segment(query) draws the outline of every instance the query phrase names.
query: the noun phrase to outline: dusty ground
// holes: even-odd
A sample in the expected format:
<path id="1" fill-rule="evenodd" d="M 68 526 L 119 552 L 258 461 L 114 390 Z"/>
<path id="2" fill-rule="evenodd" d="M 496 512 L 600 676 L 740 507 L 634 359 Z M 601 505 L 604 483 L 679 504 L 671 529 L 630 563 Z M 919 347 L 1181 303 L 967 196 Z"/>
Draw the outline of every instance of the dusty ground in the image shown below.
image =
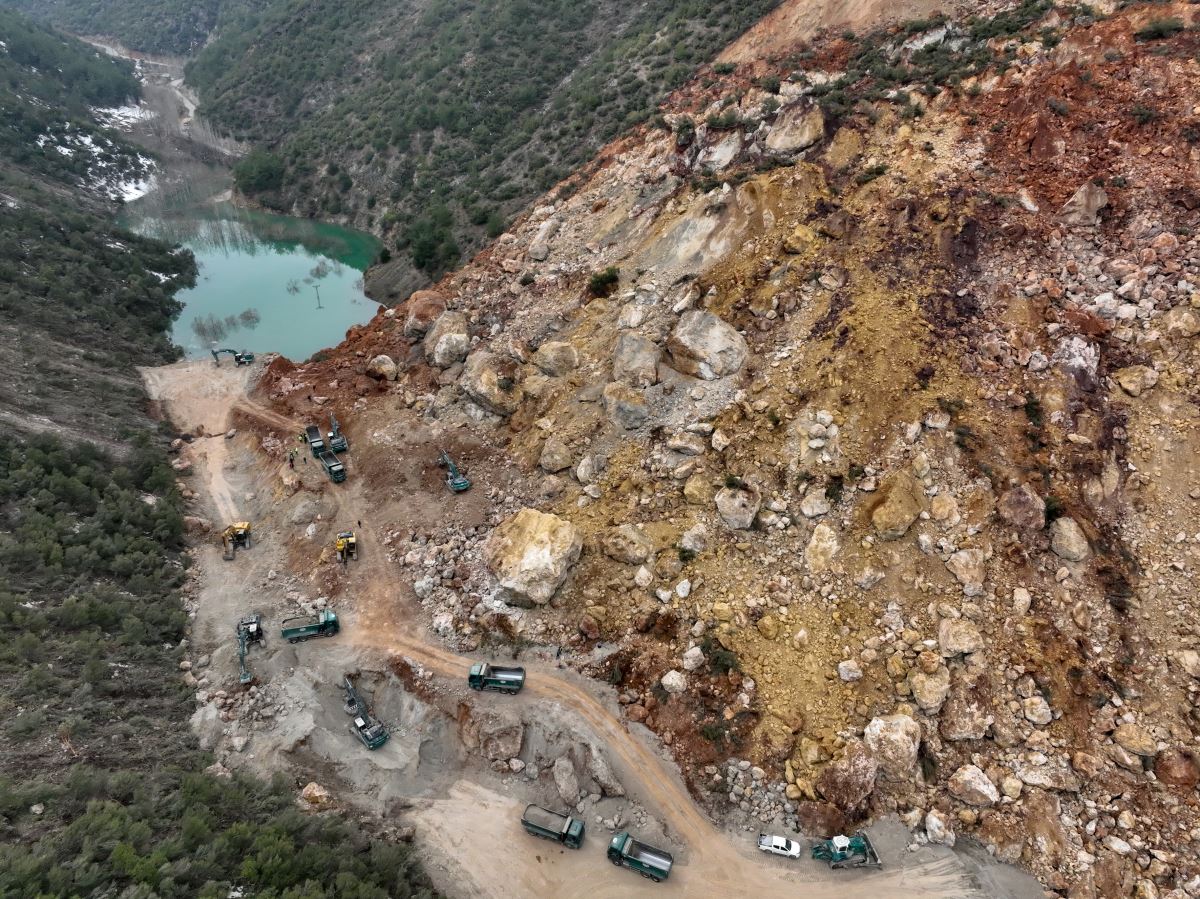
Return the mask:
<path id="1" fill-rule="evenodd" d="M 294 604 L 286 595 L 326 590 L 345 627 L 337 639 L 293 646 L 269 640 L 267 650 L 250 652 L 257 688 L 283 709 L 268 726 L 245 720 L 198 724 L 218 747 L 224 765 L 249 765 L 259 771 L 285 770 L 330 785 L 339 802 L 383 814 L 410 805 L 422 851 L 444 890 L 462 896 L 641 896 L 642 881 L 598 858 L 608 835 L 590 819 L 591 834 L 583 852 L 558 851 L 519 832 L 519 809 L 528 801 L 548 802 L 545 785 L 495 774 L 466 752 L 455 735 L 451 714 L 457 703 L 477 701 L 464 689 L 463 674 L 471 660 L 444 648 L 427 635 L 415 599 L 391 575 L 379 511 L 412 498 L 418 519 L 447 504 L 415 475 L 403 495 L 370 489 L 354 470 L 346 485 L 330 485 L 314 464 L 301 463 L 293 473 L 282 460 L 301 423 L 265 408 L 245 395 L 251 371 L 187 362 L 144 372 L 149 389 L 180 430 L 222 433 L 237 424 L 237 436 L 196 439 L 185 452 L 195 467 L 187 481 L 215 523 L 244 516 L 256 524 L 256 545 L 231 563 L 223 562 L 215 539 L 196 547 L 200 586 L 195 598 L 194 651 L 210 655 L 208 689 L 237 690 L 232 621 L 252 608 L 265 615 L 269 635 Z M 747 834 L 726 834 L 696 807 L 662 747 L 647 730 L 620 720 L 614 692 L 547 662 L 524 661 L 531 678 L 520 697 L 478 700 L 484 706 L 500 702 L 549 735 L 577 732 L 602 747 L 629 795 L 620 805 L 649 811 L 679 861 L 675 874 L 655 894 L 711 896 L 803 890 L 803 896 L 939 896 L 1002 895 L 980 889 L 972 861 L 941 848 L 908 853 L 894 831 L 879 831 L 889 859 L 884 872 L 833 874 L 807 860 L 790 864 L 758 856 Z M 370 754 L 346 732 L 337 682 L 345 673 L 357 673 L 380 718 L 395 728 L 390 744 Z M 327 558 L 332 531 L 362 520 L 360 560 L 342 573 Z M 366 449 L 371 425 L 384 423 L 370 413 L 357 419 L 342 414 L 350 426 L 352 460 Z M 414 669 L 421 699 L 414 695 L 390 672 L 398 658 Z M 476 518 L 487 493 L 477 489 L 453 514 Z M 428 435 L 415 427 L 408 431 L 419 445 L 403 456 L 418 469 Z M 294 514 L 300 507 L 319 525 L 310 539 Z M 1006 896 L 1038 895 L 1028 882 L 1007 888 Z M 228 748 L 229 738 L 249 737 L 241 754 Z M 479 848 L 511 844 L 523 851 L 499 853 Z"/>

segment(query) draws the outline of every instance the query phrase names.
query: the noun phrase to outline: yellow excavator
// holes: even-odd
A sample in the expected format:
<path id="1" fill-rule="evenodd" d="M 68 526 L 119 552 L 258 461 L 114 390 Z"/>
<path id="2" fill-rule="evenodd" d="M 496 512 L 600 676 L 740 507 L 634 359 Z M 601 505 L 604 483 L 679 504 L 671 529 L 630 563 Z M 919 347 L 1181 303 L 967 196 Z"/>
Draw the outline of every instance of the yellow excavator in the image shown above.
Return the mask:
<path id="1" fill-rule="evenodd" d="M 252 541 L 250 523 L 244 521 L 231 524 L 224 529 L 221 536 L 224 553 L 224 560 L 232 561 L 235 557 L 238 548 L 250 549 Z"/>
<path id="2" fill-rule="evenodd" d="M 335 545 L 335 549 L 337 560 L 341 564 L 346 565 L 350 559 L 357 560 L 358 554 L 356 536 L 353 531 L 345 531 L 337 534 Z"/>

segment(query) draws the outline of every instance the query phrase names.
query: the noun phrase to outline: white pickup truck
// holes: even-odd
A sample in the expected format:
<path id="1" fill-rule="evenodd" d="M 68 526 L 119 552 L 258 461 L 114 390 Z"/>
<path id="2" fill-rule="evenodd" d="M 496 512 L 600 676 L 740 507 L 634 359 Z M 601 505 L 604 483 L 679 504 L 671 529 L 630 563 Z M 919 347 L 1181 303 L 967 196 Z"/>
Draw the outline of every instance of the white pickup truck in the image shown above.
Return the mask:
<path id="1" fill-rule="evenodd" d="M 795 859 L 801 856 L 801 848 L 799 844 L 784 837 L 759 834 L 758 848 L 762 851 Z"/>

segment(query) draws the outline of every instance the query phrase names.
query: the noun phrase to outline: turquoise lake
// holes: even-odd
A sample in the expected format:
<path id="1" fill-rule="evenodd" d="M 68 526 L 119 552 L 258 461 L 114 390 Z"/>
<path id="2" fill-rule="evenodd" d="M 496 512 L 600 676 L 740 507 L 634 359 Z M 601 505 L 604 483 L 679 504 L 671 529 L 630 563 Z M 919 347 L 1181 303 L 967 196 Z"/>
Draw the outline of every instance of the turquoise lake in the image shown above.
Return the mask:
<path id="1" fill-rule="evenodd" d="M 194 253 L 200 270 L 195 287 L 176 294 L 185 307 L 172 329 L 172 338 L 190 358 L 204 357 L 214 347 L 259 353 L 277 352 L 297 362 L 340 342 L 350 327 L 369 321 L 380 307 L 363 292 L 363 272 L 377 258 L 381 244 L 372 236 L 327 224 L 239 208 L 225 200 L 194 201 L 200 185 L 161 189 L 126 207 L 123 224 L 136 232 L 183 245 Z"/>

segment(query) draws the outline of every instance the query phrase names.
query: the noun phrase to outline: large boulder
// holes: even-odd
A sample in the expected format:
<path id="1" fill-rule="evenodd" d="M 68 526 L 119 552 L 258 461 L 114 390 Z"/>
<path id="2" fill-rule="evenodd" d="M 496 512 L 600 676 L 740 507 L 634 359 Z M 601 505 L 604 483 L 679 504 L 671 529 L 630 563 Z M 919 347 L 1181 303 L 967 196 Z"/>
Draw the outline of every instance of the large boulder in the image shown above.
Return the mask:
<path id="1" fill-rule="evenodd" d="M 458 726 L 460 739 L 468 751 L 478 752 L 488 759 L 494 761 L 515 758 L 520 754 L 524 738 L 524 724 L 518 716 L 492 709 L 482 709 L 464 701 L 458 708 Z"/>
<path id="2" fill-rule="evenodd" d="M 1068 226 L 1089 227 L 1096 225 L 1100 210 L 1108 205 L 1108 196 L 1103 188 L 1091 181 L 1084 182 L 1058 212 L 1061 221 Z"/>
<path id="3" fill-rule="evenodd" d="M 393 359 L 385 354 L 380 354 L 369 360 L 366 371 L 367 375 L 378 380 L 396 381 L 398 374 L 398 369 Z"/>
<path id="4" fill-rule="evenodd" d="M 729 528 L 736 530 L 743 530 L 751 527 L 761 506 L 762 499 L 759 491 L 744 488 L 724 487 L 715 495 L 715 504 L 722 519 Z"/>
<path id="5" fill-rule="evenodd" d="M 406 304 L 407 315 L 405 321 L 403 332 L 407 337 L 421 337 L 426 334 L 430 327 L 446 309 L 446 298 L 437 291 L 429 290 L 420 290 L 413 293 L 409 298 Z"/>
<path id="6" fill-rule="evenodd" d="M 972 622 L 964 618 L 943 618 L 939 624 L 938 635 L 938 643 L 940 654 L 944 657 L 949 658 L 964 654 L 976 653 L 983 648 L 984 644 L 983 638 L 978 627 Z"/>
<path id="7" fill-rule="evenodd" d="M 647 387 L 657 383 L 658 378 L 657 369 L 661 351 L 657 344 L 648 338 L 634 332 L 622 332 L 618 338 L 614 348 L 612 364 L 612 380 L 629 384 L 636 387 Z"/>
<path id="8" fill-rule="evenodd" d="M 561 799 L 568 808 L 573 808 L 579 800 L 580 789 L 574 765 L 570 757 L 566 755 L 560 755 L 555 761 L 552 767 L 552 776 Z"/>
<path id="9" fill-rule="evenodd" d="M 922 710 L 930 714 L 935 714 L 940 710 L 950 691 L 951 679 L 949 670 L 936 653 L 926 650 L 919 654 L 916 666 L 911 669 L 907 678 L 909 687 L 914 699 Z"/>
<path id="10" fill-rule="evenodd" d="M 1001 519 L 1017 528 L 1040 529 L 1045 525 L 1045 503 L 1029 484 L 1022 483 L 1006 491 L 998 500 L 996 510 Z"/>
<path id="11" fill-rule="evenodd" d="M 691 310 L 684 313 L 668 339 L 667 347 L 677 370 L 705 380 L 712 380 L 736 373 L 742 366 L 748 353 L 746 342 L 734 328 L 710 312 L 702 310 Z"/>
<path id="12" fill-rule="evenodd" d="M 1144 728 L 1138 725 L 1124 722 L 1113 731 L 1113 740 L 1120 746 L 1130 752 L 1140 756 L 1151 757 L 1155 756 L 1157 752 L 1157 744 L 1153 736 Z"/>
<path id="13" fill-rule="evenodd" d="M 986 575 L 985 553 L 982 549 L 974 548 L 959 550 L 952 553 L 946 563 L 946 567 L 956 578 L 963 587 L 963 591 L 966 596 L 978 596 L 982 594 Z"/>
<path id="14" fill-rule="evenodd" d="M 633 524 L 624 524 L 608 531 L 601 540 L 601 548 L 605 555 L 615 560 L 629 564 L 641 564 L 646 562 L 653 550 L 653 541 Z"/>
<path id="15" fill-rule="evenodd" d="M 427 331 L 424 340 L 424 353 L 429 364 L 443 368 L 447 368 L 466 358 L 470 343 L 468 323 L 464 313 L 453 311 L 442 313 Z"/>
<path id="16" fill-rule="evenodd" d="M 816 526 L 804 551 L 804 559 L 809 571 L 815 573 L 826 571 L 832 566 L 835 557 L 840 549 L 840 544 L 835 530 L 824 522 Z"/>
<path id="17" fill-rule="evenodd" d="M 877 761 L 883 774 L 894 779 L 908 778 L 916 766 L 922 733 L 920 725 L 909 715 L 895 714 L 873 718 L 864 731 L 865 743 Z"/>
<path id="18" fill-rule="evenodd" d="M 1192 750 L 1171 748 L 1159 753 L 1155 759 L 1153 771 L 1159 782 L 1180 787 L 1189 790 L 1195 787 L 1200 780 L 1200 758 Z"/>
<path id="19" fill-rule="evenodd" d="M 475 402 L 487 410 L 503 416 L 511 415 L 520 405 L 525 396 L 519 382 L 520 370 L 515 362 L 481 350 L 468 356 L 459 383 L 464 392 Z"/>
<path id="20" fill-rule="evenodd" d="M 924 502 L 921 484 L 908 471 L 900 470 L 885 479 L 880 488 L 880 498 L 871 514 L 872 523 L 880 538 L 884 540 L 893 540 L 903 536 L 922 511 Z"/>
<path id="21" fill-rule="evenodd" d="M 825 123 L 822 111 L 818 105 L 806 102 L 802 102 L 786 108 L 780 113 L 771 128 L 766 140 L 767 149 L 785 155 L 798 152 L 816 143 L 823 138 L 825 131 Z"/>
<path id="22" fill-rule="evenodd" d="M 873 791 L 878 771 L 878 763 L 861 741 L 851 741 L 847 745 L 843 756 L 825 767 L 817 778 L 814 785 L 822 797 L 844 812 L 850 812 L 858 808 Z"/>
<path id="23" fill-rule="evenodd" d="M 550 341 L 541 345 L 532 357 L 532 363 L 545 374 L 552 377 L 556 377 L 564 375 L 575 369 L 579 363 L 578 351 L 571 344 L 560 341 Z"/>
<path id="24" fill-rule="evenodd" d="M 607 385 L 603 392 L 603 402 L 605 410 L 612 421 L 623 429 L 630 430 L 635 429 L 645 424 L 649 417 L 649 408 L 641 391 L 624 384 L 614 382 Z"/>
<path id="25" fill-rule="evenodd" d="M 557 473 L 570 467 L 574 460 L 574 454 L 568 445 L 560 437 L 553 435 L 544 442 L 539 461 L 540 467 L 548 473 Z"/>
<path id="26" fill-rule="evenodd" d="M 970 764 L 960 767 L 951 777 L 948 784 L 950 793 L 967 804 L 981 807 L 993 805 L 999 801 L 999 793 L 995 786 L 983 771 L 977 765 Z"/>
<path id="27" fill-rule="evenodd" d="M 582 541 L 574 525 L 565 519 L 529 508 L 524 508 L 498 525 L 489 537 L 484 548 L 484 561 L 501 586 L 502 598 L 513 604 L 546 604 L 564 581 L 582 551 Z"/>
<path id="28" fill-rule="evenodd" d="M 1069 517 L 1062 517 L 1055 520 L 1051 527 L 1051 547 L 1054 553 L 1065 560 L 1078 562 L 1086 559 L 1090 554 L 1090 546 L 1086 536 L 1077 521 Z"/>
<path id="29" fill-rule="evenodd" d="M 846 833 L 849 828 L 847 819 L 841 810 L 829 802 L 817 801 L 801 801 L 797 803 L 796 814 L 800 831 L 808 836 L 827 839 L 839 834 Z"/>

